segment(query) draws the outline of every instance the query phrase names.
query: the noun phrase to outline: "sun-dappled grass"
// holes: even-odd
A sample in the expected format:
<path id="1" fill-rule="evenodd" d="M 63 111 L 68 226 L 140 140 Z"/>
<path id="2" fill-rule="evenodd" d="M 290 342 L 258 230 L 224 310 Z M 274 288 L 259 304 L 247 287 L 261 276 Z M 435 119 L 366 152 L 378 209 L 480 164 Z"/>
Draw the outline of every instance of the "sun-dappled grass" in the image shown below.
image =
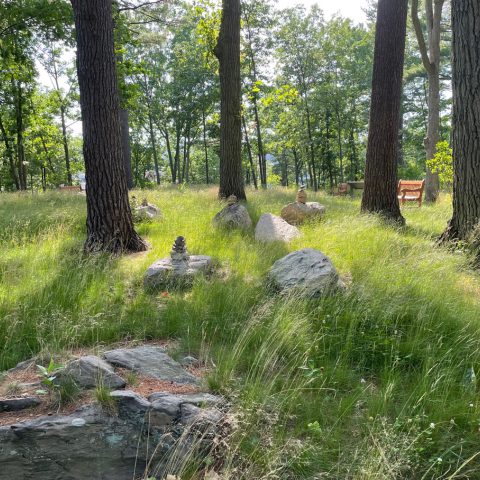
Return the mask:
<path id="1" fill-rule="evenodd" d="M 480 371 L 480 275 L 471 269 L 465 255 L 435 248 L 435 238 L 442 232 L 451 213 L 450 199 L 444 197 L 437 205 L 407 206 L 404 211 L 408 226 L 402 228 L 383 224 L 376 216 L 359 216 L 360 198 L 331 198 L 309 193 L 310 202 L 316 198 L 328 208 L 325 220 L 300 227 L 305 235 L 289 244 L 261 244 L 254 240 L 253 232 L 214 230 L 210 221 L 222 205 L 216 198 L 216 188 L 169 188 L 136 193 L 162 208 L 163 221 L 139 224 L 138 230 L 153 246 L 147 253 L 114 257 L 82 254 L 86 215 L 85 196 L 54 193 L 0 196 L 0 371 L 39 352 L 53 352 L 87 344 L 106 344 L 125 338 L 174 338 L 182 352 L 196 354 L 213 367 L 208 375 L 209 386 L 231 399 L 239 426 L 228 439 L 230 448 L 222 453 L 224 478 L 262 478 L 309 479 L 326 477 L 338 479 L 437 478 L 480 478 L 478 456 L 469 461 L 480 449 L 480 403 L 475 385 L 466 385 L 463 378 L 468 367 Z M 317 248 L 330 257 L 349 287 L 345 294 L 312 302 L 293 297 L 275 297 L 264 288 L 269 267 L 288 252 L 307 247 Z M 175 236 L 185 235 L 190 253 L 212 255 L 217 272 L 208 279 L 198 278 L 189 292 L 171 291 L 168 298 L 143 290 L 142 277 L 150 262 L 168 255 Z M 247 208 L 255 224 L 263 212 L 279 214 L 282 207 L 296 196 L 293 189 L 270 189 L 266 191 L 248 191 Z M 312 366 L 307 376 L 301 366 Z"/>

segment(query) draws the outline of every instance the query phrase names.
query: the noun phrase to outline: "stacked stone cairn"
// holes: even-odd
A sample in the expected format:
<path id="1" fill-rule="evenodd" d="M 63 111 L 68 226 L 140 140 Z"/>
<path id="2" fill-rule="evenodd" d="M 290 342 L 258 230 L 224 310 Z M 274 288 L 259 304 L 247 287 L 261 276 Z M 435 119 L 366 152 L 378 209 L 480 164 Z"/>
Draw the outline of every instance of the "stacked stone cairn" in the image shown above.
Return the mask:
<path id="1" fill-rule="evenodd" d="M 154 288 L 167 285 L 172 285 L 189 286 L 193 281 L 195 275 L 202 273 L 207 273 L 212 268 L 212 257 L 204 255 L 190 255 L 186 246 L 186 239 L 182 236 L 178 236 L 175 240 L 169 257 L 158 260 L 149 266 L 144 278 L 144 285 L 148 287 Z"/>
<path id="2" fill-rule="evenodd" d="M 247 229 L 252 227 L 252 222 L 247 210 L 245 207 L 237 203 L 237 198 L 235 195 L 231 195 L 227 200 L 227 205 L 219 212 L 215 216 L 213 220 L 214 226 L 223 226 L 229 228 L 236 228 Z"/>
<path id="3" fill-rule="evenodd" d="M 297 193 L 296 201 L 284 207 L 281 212 L 281 217 L 287 222 L 292 225 L 300 224 L 306 221 L 320 218 L 327 212 L 324 206 L 317 202 L 307 202 L 307 195 L 303 185 Z"/>

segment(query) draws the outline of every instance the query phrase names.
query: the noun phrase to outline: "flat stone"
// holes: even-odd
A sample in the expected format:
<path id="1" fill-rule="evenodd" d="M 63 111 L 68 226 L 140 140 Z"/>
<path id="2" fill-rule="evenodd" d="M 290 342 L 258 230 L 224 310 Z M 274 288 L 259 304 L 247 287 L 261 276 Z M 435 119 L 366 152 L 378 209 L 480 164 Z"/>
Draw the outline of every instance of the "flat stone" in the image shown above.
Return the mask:
<path id="1" fill-rule="evenodd" d="M 287 242 L 303 235 L 295 226 L 291 225 L 281 218 L 270 213 L 264 213 L 260 218 L 255 229 L 255 240 L 266 242 L 275 241 L 285 241 Z"/>
<path id="2" fill-rule="evenodd" d="M 151 402 L 151 407 L 149 411 L 149 421 L 153 424 L 160 427 L 180 420 L 181 412 L 182 399 L 181 399 L 174 395 L 167 395 L 159 397 L 150 396 L 149 399 Z"/>
<path id="3" fill-rule="evenodd" d="M 211 269 L 212 263 L 212 257 L 203 255 L 191 255 L 188 260 L 175 260 L 171 258 L 164 258 L 153 263 L 148 268 L 144 278 L 144 285 L 148 287 L 158 287 L 167 284 L 174 284 L 187 285 L 193 282 L 195 275 L 207 272 Z"/>
<path id="4" fill-rule="evenodd" d="M 58 374 L 53 382 L 57 385 L 70 379 L 74 381 L 78 386 L 86 389 L 95 387 L 100 382 L 107 388 L 125 388 L 126 382 L 122 378 L 114 373 L 114 368 L 104 360 L 96 356 L 90 355 L 71 362 L 67 365 L 65 369 Z"/>
<path id="5" fill-rule="evenodd" d="M 34 358 L 33 358 L 20 362 L 14 367 L 6 371 L 6 373 L 14 373 L 25 369 L 34 363 L 37 360 Z"/>
<path id="6" fill-rule="evenodd" d="M 199 379 L 184 370 L 180 364 L 164 353 L 164 349 L 160 347 L 148 346 L 144 346 L 132 349 L 121 349 L 110 351 L 105 353 L 106 360 L 113 365 L 128 369 L 146 376 L 166 381 L 171 381 L 175 383 L 186 383 L 199 384 Z"/>
<path id="7" fill-rule="evenodd" d="M 225 206 L 221 211 L 216 214 L 213 220 L 213 224 L 217 226 L 221 225 L 222 226 L 230 228 L 236 228 L 247 229 L 252 227 L 252 222 L 247 210 L 244 206 L 236 203 L 229 205 Z"/>
<path id="8" fill-rule="evenodd" d="M 123 390 L 121 391 L 115 391 L 110 393 L 110 396 L 114 398 L 118 404 L 119 412 L 119 416 L 122 418 L 132 415 L 145 415 L 145 414 L 151 405 L 151 403 L 143 398 L 140 394 L 129 390 Z"/>
<path id="9" fill-rule="evenodd" d="M 162 214 L 161 210 L 157 206 L 152 204 L 147 204 L 149 205 L 141 205 L 139 206 L 135 209 L 138 215 L 151 219 L 158 218 L 162 218 Z"/>
<path id="10" fill-rule="evenodd" d="M 326 212 L 326 208 L 317 202 L 309 202 L 305 203 L 299 202 L 294 202 L 284 207 L 281 212 L 281 217 L 287 222 L 292 225 L 300 224 L 308 220 L 312 220 L 321 218 Z"/>
<path id="11" fill-rule="evenodd" d="M 218 396 L 213 395 L 209 393 L 196 393 L 192 394 L 187 394 L 177 395 L 177 398 L 181 399 L 182 404 L 190 404 L 196 406 L 205 406 L 210 407 L 214 406 L 223 402 L 223 398 Z"/>
<path id="12" fill-rule="evenodd" d="M 338 273 L 331 260 L 318 250 L 308 248 L 293 252 L 279 260 L 272 267 L 269 274 L 270 281 L 280 290 L 287 291 L 294 288 L 310 296 L 316 296 L 326 292 L 332 292 L 339 288 L 346 288 L 339 278 Z"/>
<path id="13" fill-rule="evenodd" d="M 199 360 L 192 356 L 187 356 L 185 357 L 178 362 L 182 365 L 186 365 L 187 366 L 197 362 Z"/>
<path id="14" fill-rule="evenodd" d="M 25 409 L 35 407 L 41 404 L 43 402 L 39 398 L 32 396 L 33 397 L 28 397 L 12 399 L 8 399 L 0 400 L 0 412 L 7 412 L 24 410 Z"/>

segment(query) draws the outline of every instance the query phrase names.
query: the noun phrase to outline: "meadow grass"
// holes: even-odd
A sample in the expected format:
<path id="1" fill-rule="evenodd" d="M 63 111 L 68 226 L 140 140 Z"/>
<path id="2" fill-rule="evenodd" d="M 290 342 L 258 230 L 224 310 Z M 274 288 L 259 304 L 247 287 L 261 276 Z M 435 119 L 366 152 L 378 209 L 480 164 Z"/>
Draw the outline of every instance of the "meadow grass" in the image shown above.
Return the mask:
<path id="1" fill-rule="evenodd" d="M 253 232 L 214 230 L 210 222 L 222 205 L 216 198 L 216 188 L 182 188 L 135 192 L 162 208 L 163 220 L 139 225 L 138 230 L 153 246 L 147 253 L 112 258 L 104 254 L 84 256 L 86 197 L 56 193 L 0 196 L 0 371 L 38 353 L 46 356 L 83 345 L 105 345 L 123 339 L 167 338 L 176 341 L 179 353 L 194 354 L 212 366 L 207 379 L 211 389 L 226 396 L 232 403 L 238 428 L 232 428 L 221 453 L 224 478 L 295 479 L 480 478 L 480 419 L 477 385 L 464 383 L 466 369 L 480 370 L 480 275 L 471 269 L 467 254 L 435 248 L 435 238 L 439 236 L 451 214 L 450 200 L 444 196 L 438 204 L 404 208 L 407 227 L 387 226 L 375 216 L 359 215 L 359 198 L 333 198 L 309 193 L 309 202 L 317 199 L 328 208 L 325 220 L 300 227 L 305 235 L 287 244 L 262 244 L 255 241 Z M 267 271 L 274 262 L 291 251 L 307 247 L 318 249 L 330 257 L 348 286 L 348 292 L 314 302 L 292 296 L 275 296 L 265 288 Z M 168 254 L 177 235 L 185 236 L 191 254 L 207 254 L 215 258 L 216 273 L 209 278 L 198 278 L 188 292 L 171 290 L 168 298 L 142 289 L 142 278 L 149 264 Z M 248 191 L 247 207 L 254 224 L 263 212 L 280 213 L 281 208 L 295 198 L 293 189 L 270 189 L 266 191 Z M 299 367 L 310 365 L 311 374 Z"/>

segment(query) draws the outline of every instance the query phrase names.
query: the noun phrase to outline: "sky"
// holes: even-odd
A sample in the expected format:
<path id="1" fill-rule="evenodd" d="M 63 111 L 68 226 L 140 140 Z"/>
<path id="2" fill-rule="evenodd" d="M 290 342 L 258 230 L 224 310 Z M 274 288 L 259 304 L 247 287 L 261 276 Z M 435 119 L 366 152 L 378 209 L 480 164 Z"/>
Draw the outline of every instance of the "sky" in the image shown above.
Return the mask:
<path id="1" fill-rule="evenodd" d="M 366 18 L 361 8 L 367 6 L 367 0 L 288 0 L 278 0 L 277 8 L 286 8 L 296 4 L 303 4 L 308 7 L 316 3 L 317 3 L 324 12 L 327 20 L 334 14 L 340 12 L 342 16 L 352 18 L 356 23 L 365 22 Z"/>

